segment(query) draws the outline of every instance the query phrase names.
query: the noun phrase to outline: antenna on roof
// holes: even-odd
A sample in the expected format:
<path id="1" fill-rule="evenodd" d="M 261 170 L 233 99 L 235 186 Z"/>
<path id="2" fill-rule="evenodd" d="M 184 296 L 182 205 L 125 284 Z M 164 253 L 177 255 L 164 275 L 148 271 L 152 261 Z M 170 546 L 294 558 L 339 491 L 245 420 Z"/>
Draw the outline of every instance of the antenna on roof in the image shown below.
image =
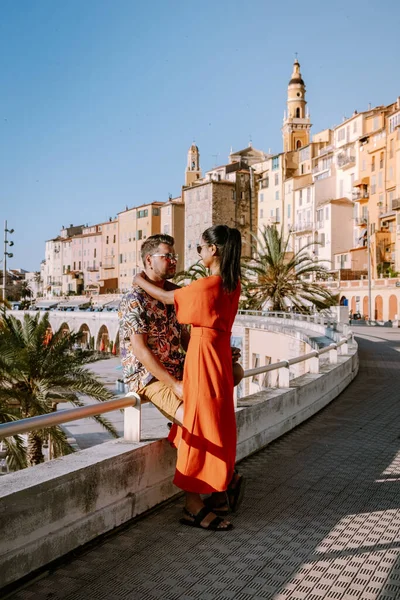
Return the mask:
<path id="1" fill-rule="evenodd" d="M 251 147 L 252 145 L 252 137 L 250 133 L 249 138 L 249 142 L 248 146 Z"/>
<path id="2" fill-rule="evenodd" d="M 218 166 L 217 165 L 217 161 L 219 154 L 220 153 L 217 153 L 212 155 L 215 159 L 215 162 L 214 167 Z"/>

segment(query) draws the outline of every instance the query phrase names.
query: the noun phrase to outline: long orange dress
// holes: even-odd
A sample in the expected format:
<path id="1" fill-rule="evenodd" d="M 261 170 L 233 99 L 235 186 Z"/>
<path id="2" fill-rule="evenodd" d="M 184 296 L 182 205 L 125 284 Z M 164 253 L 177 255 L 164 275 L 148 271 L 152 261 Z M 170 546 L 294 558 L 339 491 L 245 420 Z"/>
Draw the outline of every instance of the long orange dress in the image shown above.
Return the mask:
<path id="1" fill-rule="evenodd" d="M 236 423 L 233 399 L 233 377 L 230 344 L 231 329 L 237 312 L 240 293 L 240 283 L 230 295 L 223 290 L 221 276 L 211 276 L 196 281 L 190 285 L 175 291 L 175 306 L 179 323 L 192 325 L 189 345 L 185 361 L 183 382 L 184 402 L 184 422 L 182 428 L 172 428 L 169 438 L 178 448 L 177 461 L 174 484 L 186 491 L 204 494 L 226 490 L 233 475 L 236 453 Z"/>

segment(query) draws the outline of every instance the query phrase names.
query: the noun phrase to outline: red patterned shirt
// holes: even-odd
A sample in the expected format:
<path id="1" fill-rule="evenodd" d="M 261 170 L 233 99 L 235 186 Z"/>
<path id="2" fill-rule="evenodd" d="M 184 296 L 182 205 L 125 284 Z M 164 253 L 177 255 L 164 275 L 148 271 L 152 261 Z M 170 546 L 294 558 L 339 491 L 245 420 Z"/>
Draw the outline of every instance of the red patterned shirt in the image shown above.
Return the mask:
<path id="1" fill-rule="evenodd" d="M 177 320 L 174 305 L 165 305 L 148 295 L 145 291 L 138 287 L 134 287 L 123 296 L 119 308 L 120 342 L 120 350 L 123 370 L 124 380 L 129 386 L 129 390 L 137 392 L 152 380 L 153 376 L 136 357 L 133 352 L 130 338 L 131 334 L 147 334 L 147 346 L 160 361 L 169 373 L 178 380 L 182 380 L 184 355 L 181 349 L 181 326 Z M 166 280 L 164 290 L 175 289 L 175 285 Z"/>

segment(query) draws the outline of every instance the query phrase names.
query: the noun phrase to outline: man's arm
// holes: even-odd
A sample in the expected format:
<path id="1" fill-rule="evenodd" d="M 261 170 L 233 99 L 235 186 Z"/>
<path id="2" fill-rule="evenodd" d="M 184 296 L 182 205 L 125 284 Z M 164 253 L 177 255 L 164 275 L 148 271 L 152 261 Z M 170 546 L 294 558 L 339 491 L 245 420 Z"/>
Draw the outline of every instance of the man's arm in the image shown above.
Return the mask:
<path id="1" fill-rule="evenodd" d="M 152 352 L 147 345 L 147 334 L 131 334 L 130 339 L 133 353 L 149 372 L 158 380 L 170 387 L 178 398 L 183 398 L 183 386 L 182 382 L 175 379 L 165 368 L 156 356 Z"/>

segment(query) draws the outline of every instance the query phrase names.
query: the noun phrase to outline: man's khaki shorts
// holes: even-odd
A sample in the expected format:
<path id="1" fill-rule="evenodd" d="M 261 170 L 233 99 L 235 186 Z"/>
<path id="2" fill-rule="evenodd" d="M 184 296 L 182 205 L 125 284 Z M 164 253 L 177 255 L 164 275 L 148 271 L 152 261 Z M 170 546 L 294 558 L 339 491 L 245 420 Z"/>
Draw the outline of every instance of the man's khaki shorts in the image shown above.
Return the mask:
<path id="1" fill-rule="evenodd" d="M 143 402 L 149 401 L 155 405 L 165 417 L 173 420 L 178 407 L 182 404 L 182 400 L 177 397 L 172 390 L 172 389 L 165 384 L 157 380 L 153 380 L 148 384 L 137 392 L 140 396 Z"/>

